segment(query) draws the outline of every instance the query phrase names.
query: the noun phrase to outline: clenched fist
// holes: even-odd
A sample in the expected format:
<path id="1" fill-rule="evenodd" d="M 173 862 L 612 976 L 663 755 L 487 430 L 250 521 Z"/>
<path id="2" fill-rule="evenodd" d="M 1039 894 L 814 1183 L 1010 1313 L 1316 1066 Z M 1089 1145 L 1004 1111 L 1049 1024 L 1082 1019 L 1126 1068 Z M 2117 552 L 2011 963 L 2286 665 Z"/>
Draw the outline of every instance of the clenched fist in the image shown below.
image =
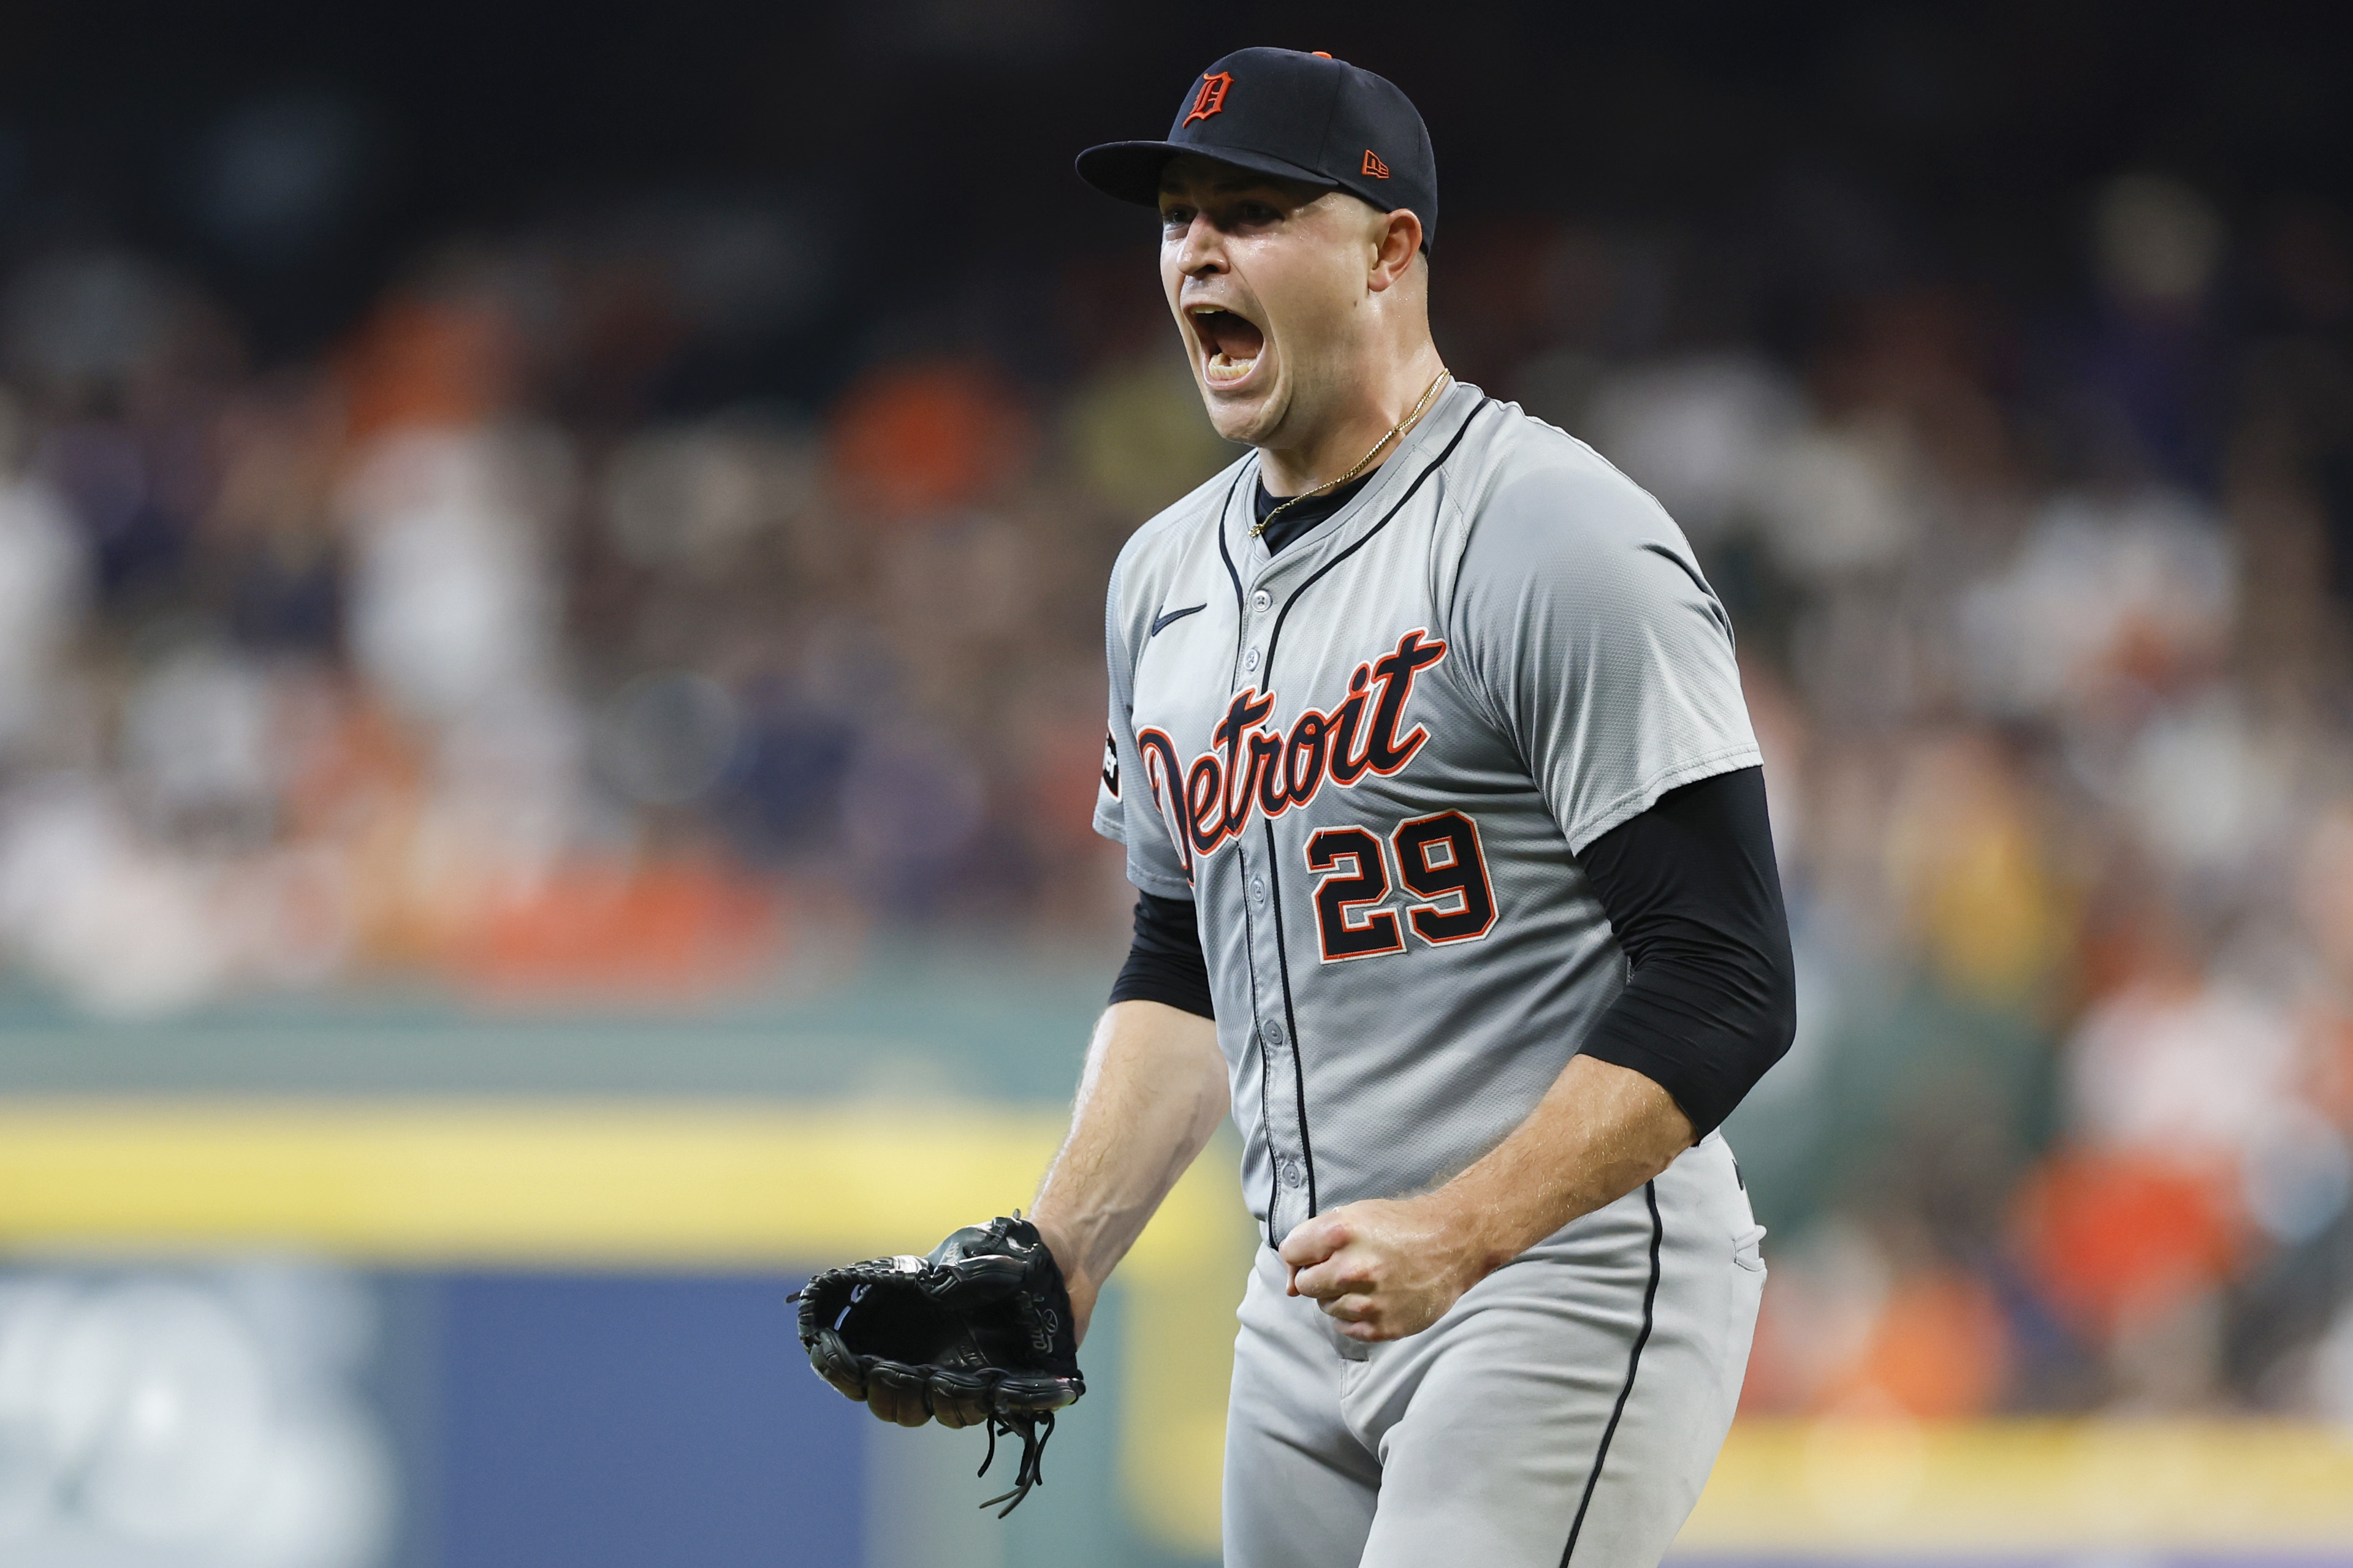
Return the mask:
<path id="1" fill-rule="evenodd" d="M 1286 1236 L 1279 1253 L 1292 1269 L 1289 1294 L 1316 1299 L 1324 1311 L 1341 1321 L 1345 1336 L 1366 1343 L 1404 1338 L 1429 1327 L 1485 1272 L 1442 1204 L 1426 1197 L 1403 1200 L 1370 1200 L 1345 1205 L 1301 1223 Z"/>

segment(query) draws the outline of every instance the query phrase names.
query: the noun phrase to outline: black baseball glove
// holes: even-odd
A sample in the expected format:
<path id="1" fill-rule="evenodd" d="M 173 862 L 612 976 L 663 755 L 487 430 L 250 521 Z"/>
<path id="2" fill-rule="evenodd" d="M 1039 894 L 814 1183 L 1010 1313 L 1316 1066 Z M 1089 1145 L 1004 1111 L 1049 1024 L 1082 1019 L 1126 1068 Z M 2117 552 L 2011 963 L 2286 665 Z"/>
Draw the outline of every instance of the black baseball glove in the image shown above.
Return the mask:
<path id="1" fill-rule="evenodd" d="M 799 1336 L 816 1373 L 848 1396 L 864 1402 L 872 1384 L 922 1396 L 927 1414 L 937 1402 L 981 1410 L 988 1426 L 989 1451 L 978 1474 L 987 1473 L 1000 1435 L 1019 1435 L 1024 1449 L 1012 1489 L 979 1506 L 1005 1503 L 1002 1519 L 1041 1480 L 1040 1461 L 1058 1411 L 1083 1394 L 1070 1298 L 1060 1270 L 1035 1226 L 1017 1215 L 956 1230 L 925 1258 L 904 1256 L 872 1259 L 819 1273 L 790 1299 L 799 1302 Z"/>

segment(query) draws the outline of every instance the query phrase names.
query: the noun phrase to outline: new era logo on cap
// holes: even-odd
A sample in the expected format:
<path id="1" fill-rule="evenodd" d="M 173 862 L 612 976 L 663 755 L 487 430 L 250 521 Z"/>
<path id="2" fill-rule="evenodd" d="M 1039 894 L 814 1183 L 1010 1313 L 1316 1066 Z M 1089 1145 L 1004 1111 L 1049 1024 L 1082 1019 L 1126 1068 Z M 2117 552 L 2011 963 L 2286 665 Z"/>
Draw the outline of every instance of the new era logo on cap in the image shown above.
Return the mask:
<path id="1" fill-rule="evenodd" d="M 1368 176 L 1385 180 L 1389 179 L 1390 172 L 1387 164 L 1370 149 L 1366 149 L 1361 173 Z"/>

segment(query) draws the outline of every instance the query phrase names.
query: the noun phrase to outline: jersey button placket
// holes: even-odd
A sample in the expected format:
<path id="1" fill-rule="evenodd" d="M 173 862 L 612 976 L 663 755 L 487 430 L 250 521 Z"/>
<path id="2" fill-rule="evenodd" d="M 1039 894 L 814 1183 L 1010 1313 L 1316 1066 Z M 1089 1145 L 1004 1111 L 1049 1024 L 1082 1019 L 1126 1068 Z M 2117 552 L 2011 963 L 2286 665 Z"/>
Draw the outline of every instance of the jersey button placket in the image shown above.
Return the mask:
<path id="1" fill-rule="evenodd" d="M 1291 1042 L 1281 1021 L 1264 1018 L 1256 1031 L 1267 1091 L 1262 1101 L 1262 1126 L 1276 1189 L 1270 1215 L 1271 1244 L 1304 1215 L 1303 1202 L 1308 1173 L 1293 1132 L 1299 1117 L 1296 1076 L 1288 1058 Z M 1237 689 L 1261 683 L 1266 664 L 1264 642 L 1250 643 L 1249 637 L 1264 637 L 1266 620 L 1275 606 L 1275 595 L 1268 586 L 1254 586 L 1248 598 L 1251 616 L 1246 616 Z M 1271 891 L 1264 874 L 1253 872 L 1245 878 L 1244 890 L 1253 915 L 1251 937 L 1257 958 L 1270 975 L 1281 973 L 1281 958 L 1271 923 Z"/>

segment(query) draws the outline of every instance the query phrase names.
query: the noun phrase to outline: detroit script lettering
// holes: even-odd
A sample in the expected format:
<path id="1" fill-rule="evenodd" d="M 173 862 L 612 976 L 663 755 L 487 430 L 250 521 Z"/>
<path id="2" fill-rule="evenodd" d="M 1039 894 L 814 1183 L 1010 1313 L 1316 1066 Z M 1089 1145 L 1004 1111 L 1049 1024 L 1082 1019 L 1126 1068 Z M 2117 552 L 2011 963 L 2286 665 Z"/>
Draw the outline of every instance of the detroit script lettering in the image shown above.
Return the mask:
<path id="1" fill-rule="evenodd" d="M 1197 856 L 1209 856 L 1245 829 L 1254 810 L 1271 819 L 1311 800 L 1327 778 L 1339 788 L 1352 786 L 1366 773 L 1391 775 L 1406 765 L 1429 737 L 1421 726 L 1398 733 L 1415 678 L 1445 658 L 1448 645 L 1419 627 L 1403 634 L 1393 650 L 1353 670 L 1345 698 L 1329 710 L 1305 710 L 1283 733 L 1262 727 L 1276 705 L 1276 693 L 1247 688 L 1236 694 L 1210 736 L 1210 746 L 1186 764 L 1174 740 L 1162 730 L 1139 730 L 1136 740 L 1151 794 L 1189 875 Z"/>

